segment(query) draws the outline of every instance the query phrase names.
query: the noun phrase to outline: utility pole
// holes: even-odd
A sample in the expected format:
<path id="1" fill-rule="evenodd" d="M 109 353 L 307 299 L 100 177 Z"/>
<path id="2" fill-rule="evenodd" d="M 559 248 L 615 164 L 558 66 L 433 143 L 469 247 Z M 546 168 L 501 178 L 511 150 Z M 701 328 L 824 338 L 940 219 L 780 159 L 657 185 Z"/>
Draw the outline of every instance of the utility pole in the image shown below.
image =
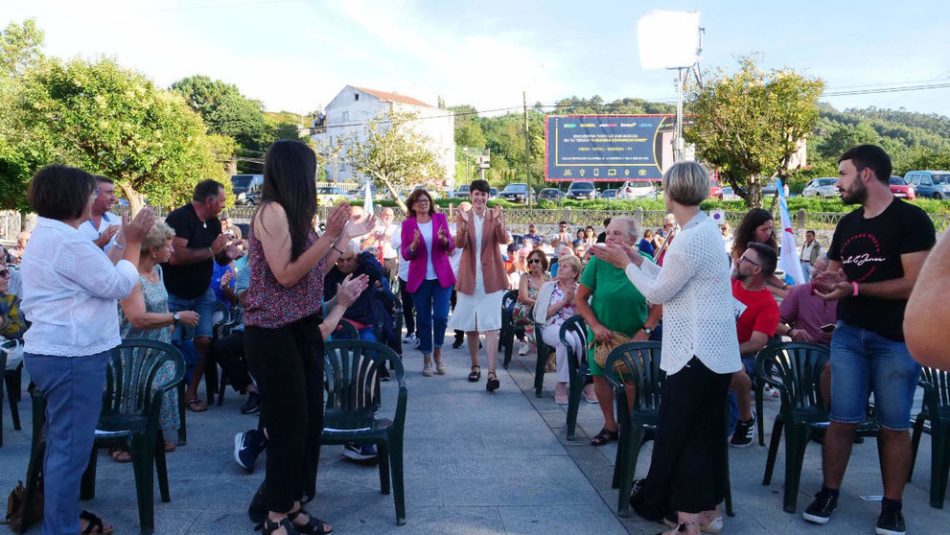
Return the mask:
<path id="1" fill-rule="evenodd" d="M 532 207 L 531 195 L 533 190 L 532 191 L 530 172 L 530 146 L 528 126 L 528 117 L 527 110 L 526 91 L 523 91 L 523 114 L 524 126 L 525 148 L 525 171 L 527 187 L 526 198 L 527 205 L 529 209 Z"/>

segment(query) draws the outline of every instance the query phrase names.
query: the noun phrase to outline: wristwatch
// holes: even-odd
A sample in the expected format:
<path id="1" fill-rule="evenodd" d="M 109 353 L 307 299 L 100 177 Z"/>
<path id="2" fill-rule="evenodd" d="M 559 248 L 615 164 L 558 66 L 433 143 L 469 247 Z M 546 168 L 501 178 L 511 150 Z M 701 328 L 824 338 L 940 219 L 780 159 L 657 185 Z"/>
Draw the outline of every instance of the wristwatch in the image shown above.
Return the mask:
<path id="1" fill-rule="evenodd" d="M 180 314 L 179 312 L 175 312 L 174 314 L 173 312 L 173 321 L 175 322 L 179 322 L 180 320 Z"/>
<path id="2" fill-rule="evenodd" d="M 653 329 L 645 326 L 641 328 L 648 336 L 652 334 Z"/>

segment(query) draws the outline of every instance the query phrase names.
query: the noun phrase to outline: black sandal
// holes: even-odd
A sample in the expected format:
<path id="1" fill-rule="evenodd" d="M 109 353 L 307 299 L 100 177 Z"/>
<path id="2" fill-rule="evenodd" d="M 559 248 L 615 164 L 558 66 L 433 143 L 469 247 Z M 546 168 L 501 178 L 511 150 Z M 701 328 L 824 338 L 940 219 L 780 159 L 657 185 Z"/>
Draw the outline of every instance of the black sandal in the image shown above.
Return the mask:
<path id="1" fill-rule="evenodd" d="M 489 371 L 487 376 L 486 391 L 492 392 L 496 390 L 500 387 L 500 383 L 498 379 L 495 371 Z"/>
<path id="2" fill-rule="evenodd" d="M 603 428 L 599 433 L 592 438 L 590 444 L 594 446 L 600 446 L 606 444 L 611 441 L 616 441 L 618 438 L 618 430 L 612 431 Z"/>
<path id="3" fill-rule="evenodd" d="M 289 515 L 276 523 L 267 518 L 255 528 L 255 531 L 261 530 L 264 535 L 270 535 L 275 531 L 283 527 L 285 530 L 287 535 L 300 535 L 300 533 L 290 520 Z"/>
<path id="4" fill-rule="evenodd" d="M 86 510 L 80 511 L 80 519 L 88 522 L 86 529 L 82 531 L 82 535 L 111 535 L 115 531 L 113 527 L 106 528 L 102 519 L 93 513 Z"/>
<path id="5" fill-rule="evenodd" d="M 480 366 L 476 365 L 471 367 L 471 371 L 468 377 L 468 382 L 477 382 L 480 380 L 481 376 Z"/>
<path id="6" fill-rule="evenodd" d="M 332 527 L 327 531 L 325 531 L 327 524 L 301 508 L 300 510 L 292 513 L 288 513 L 288 518 L 292 521 L 302 514 L 306 514 L 308 516 L 309 520 L 307 524 L 302 526 L 294 524 L 295 529 L 302 535 L 330 535 L 333 531 Z"/>

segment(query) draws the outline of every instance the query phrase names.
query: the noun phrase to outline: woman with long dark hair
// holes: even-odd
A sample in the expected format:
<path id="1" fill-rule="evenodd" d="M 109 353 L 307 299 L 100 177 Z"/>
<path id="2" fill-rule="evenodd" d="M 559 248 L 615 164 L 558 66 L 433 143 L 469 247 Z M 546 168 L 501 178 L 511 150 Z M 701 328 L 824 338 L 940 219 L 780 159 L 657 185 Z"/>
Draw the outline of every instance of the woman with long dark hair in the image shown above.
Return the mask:
<path id="1" fill-rule="evenodd" d="M 441 353 L 447 322 L 451 292 L 456 280 L 448 257 L 456 248 L 445 215 L 436 212 L 431 195 L 423 188 L 412 192 L 407 201 L 409 214 L 402 224 L 400 253 L 405 261 L 409 262 L 407 290 L 412 296 L 418 319 L 417 333 L 420 343 L 419 349 L 424 357 L 423 376 L 430 377 L 435 373 L 445 375 L 445 369 Z"/>
<path id="2" fill-rule="evenodd" d="M 743 218 L 734 235 L 733 246 L 731 252 L 733 263 L 737 263 L 739 259 L 746 250 L 749 243 L 757 243 L 769 246 L 778 253 L 779 249 L 775 236 L 773 215 L 768 211 L 760 208 L 752 208 Z M 772 293 L 782 298 L 787 294 L 788 284 L 773 274 L 766 278 L 766 283 Z"/>
<path id="3" fill-rule="evenodd" d="M 246 355 L 260 381 L 262 393 L 261 415 L 268 439 L 266 474 L 262 492 L 268 513 L 262 525 L 263 533 L 277 535 L 328 534 L 333 528 L 302 509 L 301 504 L 314 497 L 315 489 L 317 443 L 320 439 L 323 420 L 323 342 L 319 329 L 324 273 L 341 251 L 340 244 L 373 228 L 376 219 L 371 216 L 359 224 L 347 224 L 351 208 L 344 203 L 331 210 L 326 223 L 326 232 L 318 238 L 315 229 L 316 191 L 315 187 L 316 159 L 312 150 L 300 141 L 275 142 L 266 153 L 261 205 L 253 217 L 249 234 L 250 281 L 244 314 Z"/>

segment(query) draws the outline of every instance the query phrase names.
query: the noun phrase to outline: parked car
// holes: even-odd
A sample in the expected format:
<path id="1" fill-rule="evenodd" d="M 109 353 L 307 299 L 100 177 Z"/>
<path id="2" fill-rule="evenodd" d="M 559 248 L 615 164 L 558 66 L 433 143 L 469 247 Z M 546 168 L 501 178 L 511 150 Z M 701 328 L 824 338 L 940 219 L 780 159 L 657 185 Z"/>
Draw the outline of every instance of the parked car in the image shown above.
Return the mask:
<path id="1" fill-rule="evenodd" d="M 803 190 L 802 195 L 805 197 L 820 197 L 831 198 L 838 197 L 837 178 L 831 177 L 823 177 L 821 178 L 816 178 L 810 181 Z"/>
<path id="2" fill-rule="evenodd" d="M 721 200 L 727 201 L 731 201 L 740 200 L 741 198 L 736 194 L 731 186 L 725 186 L 721 188 L 721 193 L 722 195 Z"/>
<path id="3" fill-rule="evenodd" d="M 489 194 L 489 200 L 495 199 L 499 196 L 499 192 L 498 188 L 494 187 L 490 187 Z"/>
<path id="4" fill-rule="evenodd" d="M 780 180 L 776 177 L 773 177 L 767 185 L 763 186 L 762 191 L 762 196 L 773 195 L 777 194 L 778 181 Z M 786 199 L 789 195 L 789 188 L 788 184 L 783 184 L 783 189 Z"/>
<path id="5" fill-rule="evenodd" d="M 235 204 L 252 206 L 260 202 L 260 189 L 263 184 L 264 175 L 254 174 L 239 174 L 231 176 L 232 190 L 235 196 Z"/>
<path id="6" fill-rule="evenodd" d="M 579 200 L 593 200 L 597 198 L 597 190 L 592 182 L 572 182 L 569 187 L 566 194 L 566 199 Z"/>
<path id="7" fill-rule="evenodd" d="M 950 171 L 910 171 L 905 174 L 904 179 L 914 189 L 916 196 L 923 197 L 928 197 L 936 199 L 946 199 L 950 198 Z"/>
<path id="8" fill-rule="evenodd" d="M 619 189 L 606 189 L 600 193 L 600 199 L 618 199 Z"/>
<path id="9" fill-rule="evenodd" d="M 711 178 L 709 181 L 710 186 L 709 191 L 708 198 L 713 199 L 723 200 L 723 189 L 720 183 L 716 180 Z"/>
<path id="10" fill-rule="evenodd" d="M 451 192 L 449 196 L 451 198 L 468 198 L 469 196 L 470 184 L 462 184 L 457 187 L 455 191 Z"/>
<path id="11" fill-rule="evenodd" d="M 891 176 L 889 180 L 889 186 L 890 190 L 895 197 L 907 199 L 908 200 L 912 200 L 916 198 L 916 193 L 913 186 L 909 185 L 901 176 Z"/>
<path id="12" fill-rule="evenodd" d="M 543 188 L 538 194 L 539 200 L 545 200 L 554 202 L 558 202 L 563 196 L 563 193 L 559 189 L 555 188 Z"/>
<path id="13" fill-rule="evenodd" d="M 346 198 L 346 194 L 342 187 L 332 187 L 326 186 L 317 188 L 317 200 L 319 206 L 330 206 L 336 204 L 337 202 Z"/>
<path id="14" fill-rule="evenodd" d="M 500 194 L 501 198 L 507 201 L 515 203 L 526 203 L 528 200 L 529 191 L 532 201 L 535 196 L 533 190 L 531 190 L 526 183 L 511 183 L 506 186 L 504 190 Z"/>
<path id="15" fill-rule="evenodd" d="M 617 198 L 621 199 L 630 200 L 644 198 L 651 198 L 656 196 L 656 189 L 652 183 L 648 181 L 626 181 L 618 190 Z"/>

